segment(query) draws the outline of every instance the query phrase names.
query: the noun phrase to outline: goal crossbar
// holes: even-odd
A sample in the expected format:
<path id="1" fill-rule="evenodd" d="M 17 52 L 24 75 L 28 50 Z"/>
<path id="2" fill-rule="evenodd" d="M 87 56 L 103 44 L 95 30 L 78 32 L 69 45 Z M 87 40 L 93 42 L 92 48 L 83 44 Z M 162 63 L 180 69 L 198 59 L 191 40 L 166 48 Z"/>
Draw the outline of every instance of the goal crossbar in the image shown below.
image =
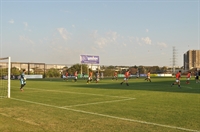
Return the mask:
<path id="1" fill-rule="evenodd" d="M 9 58 L 11 57 L 7 57 L 3 58 L 0 58 L 0 60 L 10 59 Z"/>

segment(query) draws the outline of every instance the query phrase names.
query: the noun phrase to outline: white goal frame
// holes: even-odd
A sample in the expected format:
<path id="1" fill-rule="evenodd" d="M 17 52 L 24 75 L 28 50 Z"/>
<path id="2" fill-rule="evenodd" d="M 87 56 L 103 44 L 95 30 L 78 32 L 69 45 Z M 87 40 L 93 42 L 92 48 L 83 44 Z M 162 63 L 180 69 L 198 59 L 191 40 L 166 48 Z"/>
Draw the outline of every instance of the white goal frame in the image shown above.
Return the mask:
<path id="1" fill-rule="evenodd" d="M 8 63 L 8 78 L 7 76 L 8 82 L 8 87 L 7 91 L 8 89 L 7 97 L 10 98 L 10 84 L 11 70 L 11 57 L 6 57 L 4 58 L 0 58 L 0 60 L 9 60 L 7 61 Z"/>

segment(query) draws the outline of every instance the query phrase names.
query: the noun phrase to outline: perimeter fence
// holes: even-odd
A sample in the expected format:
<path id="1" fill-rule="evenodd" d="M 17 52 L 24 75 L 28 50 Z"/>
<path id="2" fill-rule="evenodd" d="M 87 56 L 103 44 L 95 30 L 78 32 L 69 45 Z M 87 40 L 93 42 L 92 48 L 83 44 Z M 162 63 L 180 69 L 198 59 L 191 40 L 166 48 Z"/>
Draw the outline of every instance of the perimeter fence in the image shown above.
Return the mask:
<path id="1" fill-rule="evenodd" d="M 82 64 L 48 64 L 42 63 L 24 62 L 11 62 L 11 79 L 19 79 L 19 76 L 22 70 L 25 69 L 26 69 L 27 72 L 25 73 L 28 75 L 42 75 L 42 78 L 55 77 L 63 77 L 68 70 L 70 71 L 69 76 L 73 76 L 74 71 L 78 69 L 79 77 L 82 77 L 83 75 L 86 77 L 87 77 L 88 71 L 88 69 L 91 69 L 95 74 L 98 70 L 98 74 L 99 73 L 105 77 L 112 77 L 114 72 L 117 71 L 119 76 L 119 77 L 123 77 L 123 75 L 127 69 L 130 69 L 131 75 L 132 76 L 140 76 L 144 77 L 148 71 L 152 71 L 151 72 L 152 75 L 159 74 L 169 74 L 173 75 L 172 71 L 173 71 L 171 67 L 167 67 L 149 66 L 115 66 L 109 65 L 111 66 L 105 65 L 87 65 L 87 70 L 82 69 Z M 185 71 L 179 67 L 177 67 L 175 71 L 176 73 L 179 69 L 180 70 L 184 71 L 181 73 L 186 74 L 187 71 Z M 5 78 L 3 74 L 1 78 Z M 1 64 L 0 66 L 2 68 L 3 68 Z M 56 75 L 52 75 L 53 74 L 54 74 Z M 55 73 L 56 70 L 56 74 Z"/>

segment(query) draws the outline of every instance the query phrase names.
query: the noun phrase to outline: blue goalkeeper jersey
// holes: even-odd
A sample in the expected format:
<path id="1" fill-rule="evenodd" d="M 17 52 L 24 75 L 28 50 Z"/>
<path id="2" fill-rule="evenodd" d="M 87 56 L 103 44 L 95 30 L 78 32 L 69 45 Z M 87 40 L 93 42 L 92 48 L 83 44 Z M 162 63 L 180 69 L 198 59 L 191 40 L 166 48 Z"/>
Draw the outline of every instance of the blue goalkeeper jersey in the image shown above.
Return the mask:
<path id="1" fill-rule="evenodd" d="M 21 80 L 24 80 L 25 75 L 24 72 L 21 74 Z"/>

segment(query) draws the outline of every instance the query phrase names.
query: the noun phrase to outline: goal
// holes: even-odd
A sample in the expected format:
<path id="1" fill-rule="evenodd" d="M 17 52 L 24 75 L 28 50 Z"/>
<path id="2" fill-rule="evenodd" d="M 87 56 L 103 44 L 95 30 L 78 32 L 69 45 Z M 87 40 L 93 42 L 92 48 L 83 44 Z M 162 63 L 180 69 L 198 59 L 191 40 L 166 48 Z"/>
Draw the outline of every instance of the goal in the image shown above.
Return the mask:
<path id="1" fill-rule="evenodd" d="M 0 98 L 10 98 L 10 85 L 11 69 L 11 57 L 6 57 L 4 58 L 0 58 Z"/>

